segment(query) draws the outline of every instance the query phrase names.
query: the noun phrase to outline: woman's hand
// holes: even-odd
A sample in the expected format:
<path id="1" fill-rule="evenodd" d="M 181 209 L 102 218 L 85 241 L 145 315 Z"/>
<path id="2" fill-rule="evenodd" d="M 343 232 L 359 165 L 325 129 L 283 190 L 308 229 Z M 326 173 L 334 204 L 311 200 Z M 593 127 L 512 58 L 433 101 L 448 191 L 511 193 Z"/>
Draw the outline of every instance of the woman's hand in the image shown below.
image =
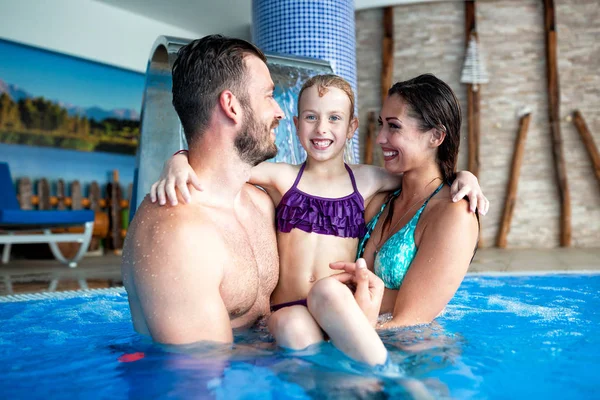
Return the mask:
<path id="1" fill-rule="evenodd" d="M 151 186 L 150 193 L 150 198 L 153 203 L 158 199 L 159 205 L 165 205 L 167 198 L 173 206 L 178 204 L 177 196 L 175 188 L 178 189 L 184 201 L 187 203 L 192 199 L 187 185 L 190 184 L 199 191 L 203 191 L 198 177 L 195 172 L 191 167 L 185 154 L 176 154 L 167 161 L 158 181 Z"/>
<path id="2" fill-rule="evenodd" d="M 479 184 L 477 177 L 469 171 L 459 171 L 451 187 L 451 191 L 452 201 L 455 202 L 459 201 L 465 197 L 468 197 L 470 205 L 470 211 L 473 212 L 478 208 L 481 215 L 487 214 L 489 207 L 489 201 L 484 195 Z"/>
<path id="3" fill-rule="evenodd" d="M 374 328 L 376 326 L 378 318 L 384 291 L 384 286 L 383 281 L 369 270 L 368 271 L 366 263 L 363 258 L 359 258 L 356 262 L 336 262 L 330 264 L 330 268 L 344 272 L 330 276 L 344 284 L 352 284 L 357 288 L 354 292 L 354 297 L 358 305 Z"/>

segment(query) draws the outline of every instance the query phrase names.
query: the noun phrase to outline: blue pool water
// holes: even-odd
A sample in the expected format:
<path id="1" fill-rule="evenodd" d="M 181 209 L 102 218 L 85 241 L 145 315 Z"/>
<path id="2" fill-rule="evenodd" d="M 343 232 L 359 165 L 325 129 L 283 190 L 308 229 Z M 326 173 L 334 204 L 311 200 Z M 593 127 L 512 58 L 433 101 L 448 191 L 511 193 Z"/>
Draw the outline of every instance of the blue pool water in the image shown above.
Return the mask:
<path id="1" fill-rule="evenodd" d="M 64 298 L 5 302 L 0 303 L 0 397 L 8 399 L 23 398 L 178 398 L 255 399 L 352 398 L 571 399 L 599 398 L 600 363 L 600 275 L 548 275 L 512 277 L 467 277 L 444 314 L 431 326 L 384 332 L 382 336 L 391 353 L 393 365 L 385 371 L 374 370 L 352 363 L 327 344 L 299 353 L 285 352 L 276 348 L 263 327 L 237 336 L 238 343 L 233 350 L 204 345 L 177 349 L 163 348 L 134 333 L 131 325 L 126 294 L 123 290 L 105 291 Z"/>

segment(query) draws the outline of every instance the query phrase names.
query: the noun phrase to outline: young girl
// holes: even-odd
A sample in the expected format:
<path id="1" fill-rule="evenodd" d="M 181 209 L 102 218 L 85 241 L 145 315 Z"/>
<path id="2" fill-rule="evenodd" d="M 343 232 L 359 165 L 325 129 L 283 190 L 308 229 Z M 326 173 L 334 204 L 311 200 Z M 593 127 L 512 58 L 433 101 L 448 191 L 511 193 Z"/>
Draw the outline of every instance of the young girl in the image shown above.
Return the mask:
<path id="1" fill-rule="evenodd" d="M 298 115 L 294 120 L 299 140 L 308 155 L 305 163 L 298 165 L 264 162 L 253 168 L 249 182 L 265 189 L 276 206 L 277 237 L 280 262 L 279 282 L 271 297 L 272 311 L 268 324 L 271 332 L 280 346 L 296 349 L 303 348 L 322 339 L 322 331 L 318 329 L 306 307 L 306 298 L 313 284 L 317 281 L 338 272 L 329 268 L 330 263 L 342 260 L 355 261 L 358 241 L 365 233 L 364 209 L 377 193 L 399 188 L 403 176 L 387 173 L 383 168 L 367 165 L 346 165 L 343 159 L 346 141 L 352 138 L 358 126 L 358 120 L 354 114 L 354 94 L 349 84 L 342 78 L 334 75 L 318 75 L 308 80 L 301 89 L 298 99 Z M 150 195 L 153 202 L 158 198 L 160 204 L 165 204 L 165 192 L 173 205 L 177 204 L 175 186 L 179 188 L 184 199 L 189 198 L 188 182 L 200 190 L 200 184 L 185 155 L 175 155 L 167 164 L 160 180 L 152 186 Z M 453 199 L 458 200 L 469 194 L 472 212 L 478 203 L 483 214 L 487 208 L 487 199 L 482 195 L 476 178 L 470 172 L 460 172 L 452 188 Z"/>

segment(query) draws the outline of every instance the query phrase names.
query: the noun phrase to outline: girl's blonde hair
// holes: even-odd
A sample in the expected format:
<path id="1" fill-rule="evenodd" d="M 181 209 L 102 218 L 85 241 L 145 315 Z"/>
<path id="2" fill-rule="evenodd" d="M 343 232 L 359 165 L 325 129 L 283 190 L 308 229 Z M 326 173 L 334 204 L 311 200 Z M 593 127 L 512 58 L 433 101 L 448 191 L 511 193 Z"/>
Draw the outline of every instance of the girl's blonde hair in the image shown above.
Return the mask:
<path id="1" fill-rule="evenodd" d="M 352 88 L 346 80 L 339 76 L 331 74 L 325 74 L 323 75 L 317 75 L 312 77 L 303 84 L 298 96 L 298 114 L 300 114 L 300 100 L 304 91 L 311 87 L 316 86 L 320 97 L 324 96 L 330 87 L 334 87 L 343 91 L 348 97 L 350 101 L 350 120 L 354 119 L 355 97 Z"/>

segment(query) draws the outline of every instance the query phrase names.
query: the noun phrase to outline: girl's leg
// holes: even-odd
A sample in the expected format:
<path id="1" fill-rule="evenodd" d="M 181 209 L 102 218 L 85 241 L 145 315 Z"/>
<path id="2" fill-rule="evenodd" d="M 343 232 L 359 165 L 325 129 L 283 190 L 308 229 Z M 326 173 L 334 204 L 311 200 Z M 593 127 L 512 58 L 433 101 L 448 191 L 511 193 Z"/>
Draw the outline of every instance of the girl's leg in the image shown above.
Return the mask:
<path id="1" fill-rule="evenodd" d="M 323 334 L 319 326 L 315 320 L 310 314 L 306 306 L 295 305 L 294 306 L 286 307 L 278 310 L 271 315 L 268 321 L 268 329 L 275 338 L 278 345 L 282 347 L 294 350 L 300 350 L 324 340 Z"/>
<path id="2" fill-rule="evenodd" d="M 355 301 L 353 294 L 347 286 L 333 278 L 324 278 L 315 283 L 308 296 L 308 309 L 318 324 L 330 337 L 333 344 L 341 351 L 352 359 L 372 365 L 384 364 L 387 359 L 387 352 L 379 336 Z"/>

